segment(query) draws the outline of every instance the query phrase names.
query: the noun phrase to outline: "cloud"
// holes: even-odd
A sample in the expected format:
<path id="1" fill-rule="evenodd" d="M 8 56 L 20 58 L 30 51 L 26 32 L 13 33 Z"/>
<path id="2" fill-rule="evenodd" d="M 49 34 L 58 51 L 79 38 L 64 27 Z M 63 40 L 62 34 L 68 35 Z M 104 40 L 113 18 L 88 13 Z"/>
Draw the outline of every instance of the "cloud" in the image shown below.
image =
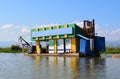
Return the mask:
<path id="1" fill-rule="evenodd" d="M 115 29 L 117 30 L 114 30 L 109 34 L 114 35 L 118 35 L 120 33 L 120 29 Z"/>
<path id="2" fill-rule="evenodd" d="M 100 36 L 104 36 L 106 39 L 107 40 L 113 41 L 118 40 L 120 40 L 120 37 L 118 36 L 120 32 L 120 28 L 119 28 L 112 30 L 108 29 L 110 28 L 106 28 L 110 25 L 109 24 L 105 24 L 105 25 L 106 26 L 101 28 L 101 25 L 100 27 L 97 23 L 95 27 L 96 29 L 97 35 Z"/>
<path id="3" fill-rule="evenodd" d="M 108 40 L 120 40 L 120 35 L 119 37 L 120 29 L 114 29 L 116 30 L 112 30 L 109 34 L 108 38 L 110 39 Z"/>
<path id="4" fill-rule="evenodd" d="M 2 26 L 2 29 L 12 29 L 14 25 L 12 24 L 6 24 Z"/>
<path id="5" fill-rule="evenodd" d="M 1 37 L 0 41 L 18 41 L 18 37 L 22 35 L 26 40 L 30 41 L 30 28 L 27 26 L 19 25 L 9 24 L 5 24 L 1 26 L 0 25 L 1 30 L 0 28 L 0 35 L 2 38 Z"/>
<path id="6" fill-rule="evenodd" d="M 47 27 L 52 26 L 56 26 L 61 24 L 50 24 L 42 25 L 38 24 L 33 26 L 35 28 Z"/>
<path id="7" fill-rule="evenodd" d="M 30 33 L 30 29 L 26 26 L 25 26 L 21 28 L 21 32 L 26 34 Z"/>
<path id="8" fill-rule="evenodd" d="M 95 24 L 95 30 L 99 30 L 100 28 L 99 24 Z"/>
<path id="9" fill-rule="evenodd" d="M 109 24 L 105 24 L 105 27 L 109 27 Z"/>
<path id="10" fill-rule="evenodd" d="M 107 30 L 99 30 L 98 33 L 98 35 L 104 36 L 109 35 L 109 31 Z"/>

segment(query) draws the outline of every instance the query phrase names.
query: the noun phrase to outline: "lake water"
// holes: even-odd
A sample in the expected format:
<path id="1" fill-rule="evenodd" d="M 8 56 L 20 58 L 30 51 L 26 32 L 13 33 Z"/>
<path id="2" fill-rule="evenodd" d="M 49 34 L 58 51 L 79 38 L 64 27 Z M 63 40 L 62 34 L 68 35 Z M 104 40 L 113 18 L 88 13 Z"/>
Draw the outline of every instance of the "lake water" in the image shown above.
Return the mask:
<path id="1" fill-rule="evenodd" d="M 120 79 L 120 59 L 118 58 L 105 57 L 101 58 L 90 58 L 68 57 L 49 57 L 31 56 L 25 56 L 22 54 L 14 54 L 10 53 L 4 54 L 6 53 L 1 53 L 0 56 L 0 79 Z"/>

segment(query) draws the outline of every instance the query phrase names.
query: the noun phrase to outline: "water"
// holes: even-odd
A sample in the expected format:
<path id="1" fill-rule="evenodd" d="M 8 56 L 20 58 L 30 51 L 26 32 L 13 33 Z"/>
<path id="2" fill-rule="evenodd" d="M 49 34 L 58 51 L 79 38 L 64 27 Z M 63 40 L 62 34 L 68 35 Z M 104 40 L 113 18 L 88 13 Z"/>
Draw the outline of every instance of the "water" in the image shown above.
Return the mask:
<path id="1" fill-rule="evenodd" d="M 120 59 L 116 58 L 110 58 L 112 57 L 104 58 L 88 58 L 70 57 L 49 57 L 31 56 L 25 56 L 22 54 L 7 54 L 4 53 L 0 54 L 0 79 L 120 79 Z"/>

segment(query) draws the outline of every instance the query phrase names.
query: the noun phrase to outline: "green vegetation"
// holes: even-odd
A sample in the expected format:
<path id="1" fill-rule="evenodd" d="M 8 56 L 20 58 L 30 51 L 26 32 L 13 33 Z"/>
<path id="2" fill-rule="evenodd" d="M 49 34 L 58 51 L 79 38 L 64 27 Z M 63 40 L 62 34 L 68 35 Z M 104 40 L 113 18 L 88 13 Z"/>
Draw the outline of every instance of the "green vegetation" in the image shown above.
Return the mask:
<path id="1" fill-rule="evenodd" d="M 0 53 L 22 53 L 22 48 L 18 45 L 13 45 L 10 47 L 4 48 L 0 48 Z M 29 52 L 27 51 L 30 49 L 26 48 L 24 50 L 25 52 Z"/>
<path id="2" fill-rule="evenodd" d="M 106 51 L 103 53 L 108 54 L 120 54 L 120 48 L 118 47 L 106 47 Z"/>
<path id="3" fill-rule="evenodd" d="M 0 48 L 0 53 L 22 53 L 22 48 L 18 45 L 13 45 L 10 47 L 4 48 Z M 120 48 L 118 47 L 106 47 L 106 51 L 102 54 L 120 54 Z M 24 51 L 27 52 L 30 50 L 27 48 L 25 48 Z M 42 52 L 45 52 L 45 49 L 43 49 Z"/>

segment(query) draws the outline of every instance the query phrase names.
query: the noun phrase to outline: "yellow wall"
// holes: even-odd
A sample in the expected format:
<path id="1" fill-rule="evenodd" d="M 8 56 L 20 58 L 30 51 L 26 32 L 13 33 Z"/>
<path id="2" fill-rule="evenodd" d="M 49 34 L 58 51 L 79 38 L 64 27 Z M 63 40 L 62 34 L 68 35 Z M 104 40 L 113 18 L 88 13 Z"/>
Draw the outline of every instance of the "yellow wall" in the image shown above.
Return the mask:
<path id="1" fill-rule="evenodd" d="M 36 40 L 36 53 L 39 54 L 41 53 L 40 45 L 40 41 L 38 40 Z"/>
<path id="2" fill-rule="evenodd" d="M 40 44 L 40 40 L 39 42 L 38 37 L 36 37 L 36 53 L 39 54 L 41 53 Z M 38 31 L 38 28 L 36 28 L 36 31 Z"/>
<path id="3" fill-rule="evenodd" d="M 54 53 L 57 53 L 57 40 L 55 38 L 54 43 Z"/>
<path id="4" fill-rule="evenodd" d="M 72 49 L 72 52 L 75 53 L 77 53 L 79 50 L 79 39 L 75 37 L 71 39 L 72 41 L 71 42 L 72 46 L 71 44 L 72 48 L 71 46 Z"/>

